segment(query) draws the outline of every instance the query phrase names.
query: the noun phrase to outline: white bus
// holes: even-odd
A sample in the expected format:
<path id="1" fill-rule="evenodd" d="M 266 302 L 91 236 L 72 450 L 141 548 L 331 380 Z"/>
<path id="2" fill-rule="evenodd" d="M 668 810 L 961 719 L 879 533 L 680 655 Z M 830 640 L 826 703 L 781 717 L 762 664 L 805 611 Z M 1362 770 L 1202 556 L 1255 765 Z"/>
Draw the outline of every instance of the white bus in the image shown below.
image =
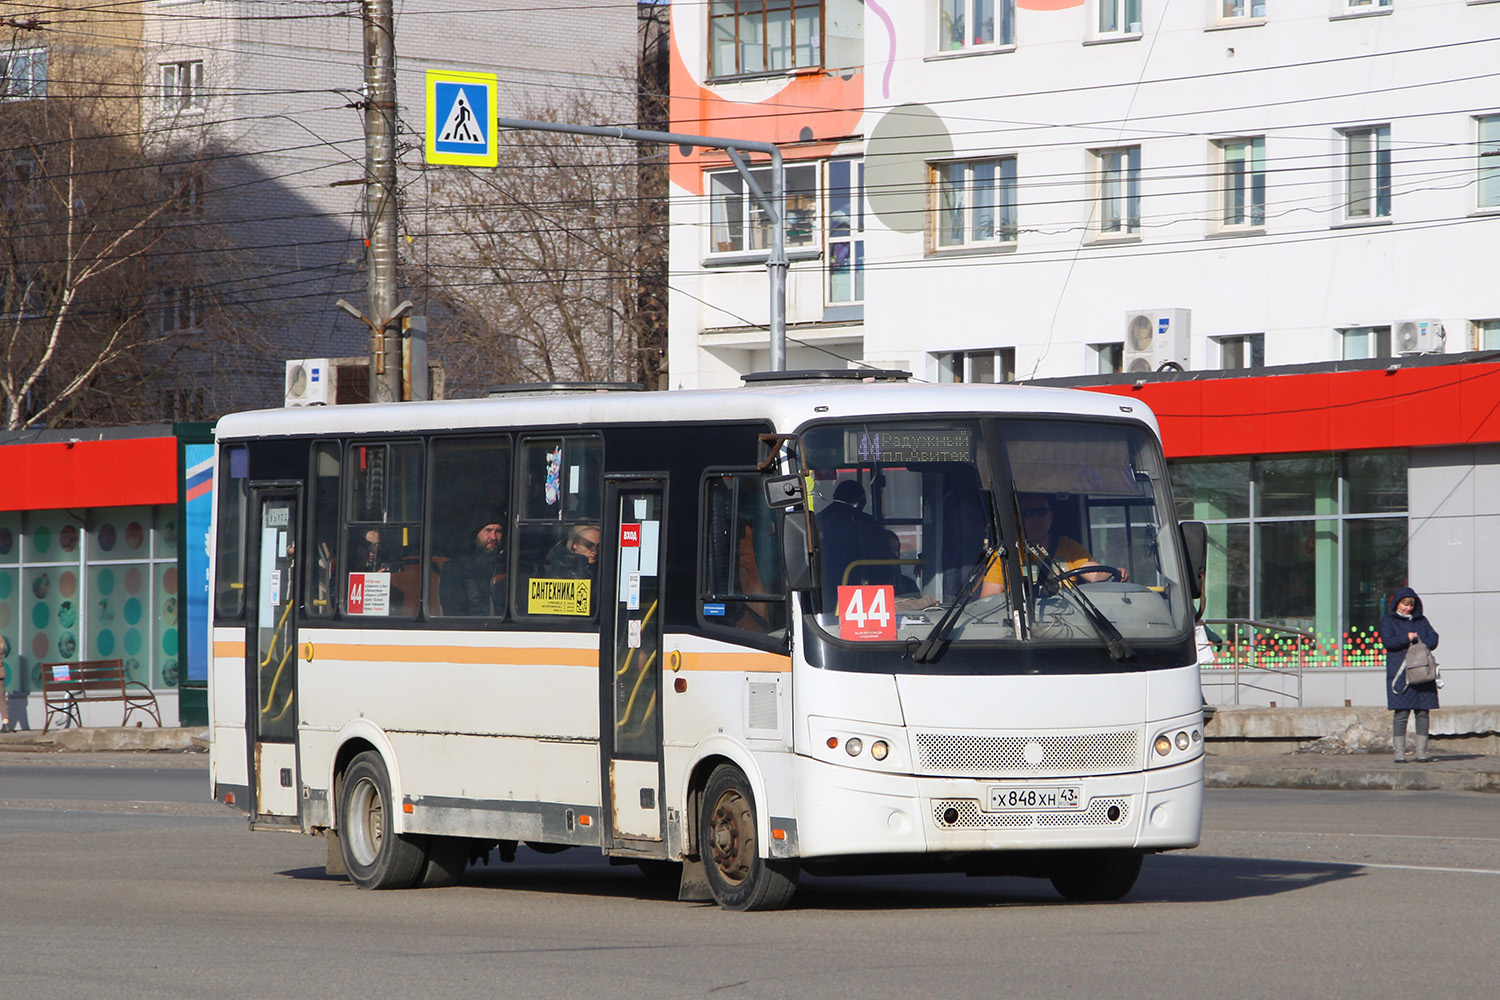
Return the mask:
<path id="1" fill-rule="evenodd" d="M 475 860 L 581 847 L 681 879 L 680 896 L 744 910 L 783 907 L 801 874 L 950 871 L 1047 878 L 1069 900 L 1119 899 L 1134 885 L 1144 854 L 1197 845 L 1201 825 L 1203 731 L 1192 609 L 1203 552 L 1201 526 L 1178 526 L 1154 417 L 1140 404 L 1111 395 L 1012 386 L 908 385 L 900 373 L 805 372 L 749 377 L 738 390 L 651 392 L 572 386 L 496 391 L 485 399 L 276 410 L 229 415 L 218 422 L 211 694 L 212 794 L 247 814 L 252 827 L 326 836 L 329 869 L 368 889 L 450 884 Z"/>

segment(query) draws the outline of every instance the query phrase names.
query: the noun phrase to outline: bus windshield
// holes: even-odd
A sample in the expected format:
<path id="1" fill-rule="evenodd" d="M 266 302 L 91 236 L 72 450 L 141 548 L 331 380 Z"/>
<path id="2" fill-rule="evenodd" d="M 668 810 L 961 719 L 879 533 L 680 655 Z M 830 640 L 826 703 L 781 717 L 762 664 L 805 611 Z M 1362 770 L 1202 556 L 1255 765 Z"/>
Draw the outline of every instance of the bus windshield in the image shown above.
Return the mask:
<path id="1" fill-rule="evenodd" d="M 814 510 L 822 571 L 813 620 L 826 635 L 846 641 L 907 643 L 928 638 L 946 617 L 943 640 L 957 643 L 992 642 L 1082 643 L 1106 645 L 1117 658 L 1127 658 L 1132 643 L 1179 640 L 1192 622 L 1160 447 L 1147 427 L 1127 422 L 987 418 L 966 420 L 937 419 L 819 425 L 804 432 L 805 460 L 815 480 Z"/>

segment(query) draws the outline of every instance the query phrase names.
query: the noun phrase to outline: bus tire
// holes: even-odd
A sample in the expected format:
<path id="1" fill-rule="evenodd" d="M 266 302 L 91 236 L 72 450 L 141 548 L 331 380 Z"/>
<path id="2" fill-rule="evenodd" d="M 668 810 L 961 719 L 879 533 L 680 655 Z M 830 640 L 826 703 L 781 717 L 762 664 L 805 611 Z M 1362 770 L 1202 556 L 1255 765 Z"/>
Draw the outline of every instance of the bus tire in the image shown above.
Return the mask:
<path id="1" fill-rule="evenodd" d="M 1057 891 L 1067 900 L 1080 902 L 1116 901 L 1124 897 L 1135 884 L 1142 866 L 1142 854 L 1136 851 L 1117 849 L 1106 850 L 1067 852 L 1051 871 L 1050 880 Z"/>
<path id="2" fill-rule="evenodd" d="M 746 776 L 733 765 L 721 765 L 712 772 L 703 794 L 699 830 L 699 846 L 709 887 L 714 898 L 723 908 L 737 911 L 772 910 L 784 907 L 793 895 L 800 869 L 794 863 L 773 861 L 762 857 L 759 849 L 758 820 L 753 794 Z"/>
<path id="3" fill-rule="evenodd" d="M 468 864 L 470 853 L 470 841 L 464 838 L 439 836 L 426 837 L 426 861 L 416 884 L 419 888 L 436 888 L 456 885 L 461 881 Z"/>
<path id="4" fill-rule="evenodd" d="M 422 873 L 428 856 L 418 841 L 392 833 L 395 804 L 392 799 L 388 771 L 381 756 L 372 750 L 356 755 L 344 775 L 339 800 L 340 845 L 349 880 L 359 887 L 367 889 L 402 889 L 411 887 Z"/>

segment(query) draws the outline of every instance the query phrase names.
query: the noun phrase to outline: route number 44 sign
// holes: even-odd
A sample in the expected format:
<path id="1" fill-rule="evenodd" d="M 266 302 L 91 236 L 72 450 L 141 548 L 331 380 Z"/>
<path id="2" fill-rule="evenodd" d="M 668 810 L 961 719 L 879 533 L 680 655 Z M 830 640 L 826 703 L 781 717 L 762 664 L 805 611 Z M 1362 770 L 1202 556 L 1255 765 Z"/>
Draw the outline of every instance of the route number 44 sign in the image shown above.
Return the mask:
<path id="1" fill-rule="evenodd" d="M 896 615 L 894 609 L 894 587 L 887 586 L 838 586 L 838 601 L 841 639 L 848 641 L 893 641 L 897 638 Z"/>

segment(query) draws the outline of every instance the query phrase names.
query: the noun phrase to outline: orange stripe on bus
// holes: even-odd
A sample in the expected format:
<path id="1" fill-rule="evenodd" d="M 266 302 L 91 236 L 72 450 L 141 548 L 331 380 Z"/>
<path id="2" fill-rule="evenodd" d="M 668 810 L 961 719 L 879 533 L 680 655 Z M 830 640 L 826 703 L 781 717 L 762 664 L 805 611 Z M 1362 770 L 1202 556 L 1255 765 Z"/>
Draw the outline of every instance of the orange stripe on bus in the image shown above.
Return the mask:
<path id="1" fill-rule="evenodd" d="M 791 660 L 789 656 L 760 652 L 682 652 L 683 667 L 688 670 L 758 672 L 791 672 Z"/>
<path id="2" fill-rule="evenodd" d="M 526 665 L 538 664 L 598 667 L 598 649 L 538 648 L 452 646 L 408 646 L 314 643 L 314 660 L 364 661 L 375 662 L 435 662 L 479 664 Z"/>

